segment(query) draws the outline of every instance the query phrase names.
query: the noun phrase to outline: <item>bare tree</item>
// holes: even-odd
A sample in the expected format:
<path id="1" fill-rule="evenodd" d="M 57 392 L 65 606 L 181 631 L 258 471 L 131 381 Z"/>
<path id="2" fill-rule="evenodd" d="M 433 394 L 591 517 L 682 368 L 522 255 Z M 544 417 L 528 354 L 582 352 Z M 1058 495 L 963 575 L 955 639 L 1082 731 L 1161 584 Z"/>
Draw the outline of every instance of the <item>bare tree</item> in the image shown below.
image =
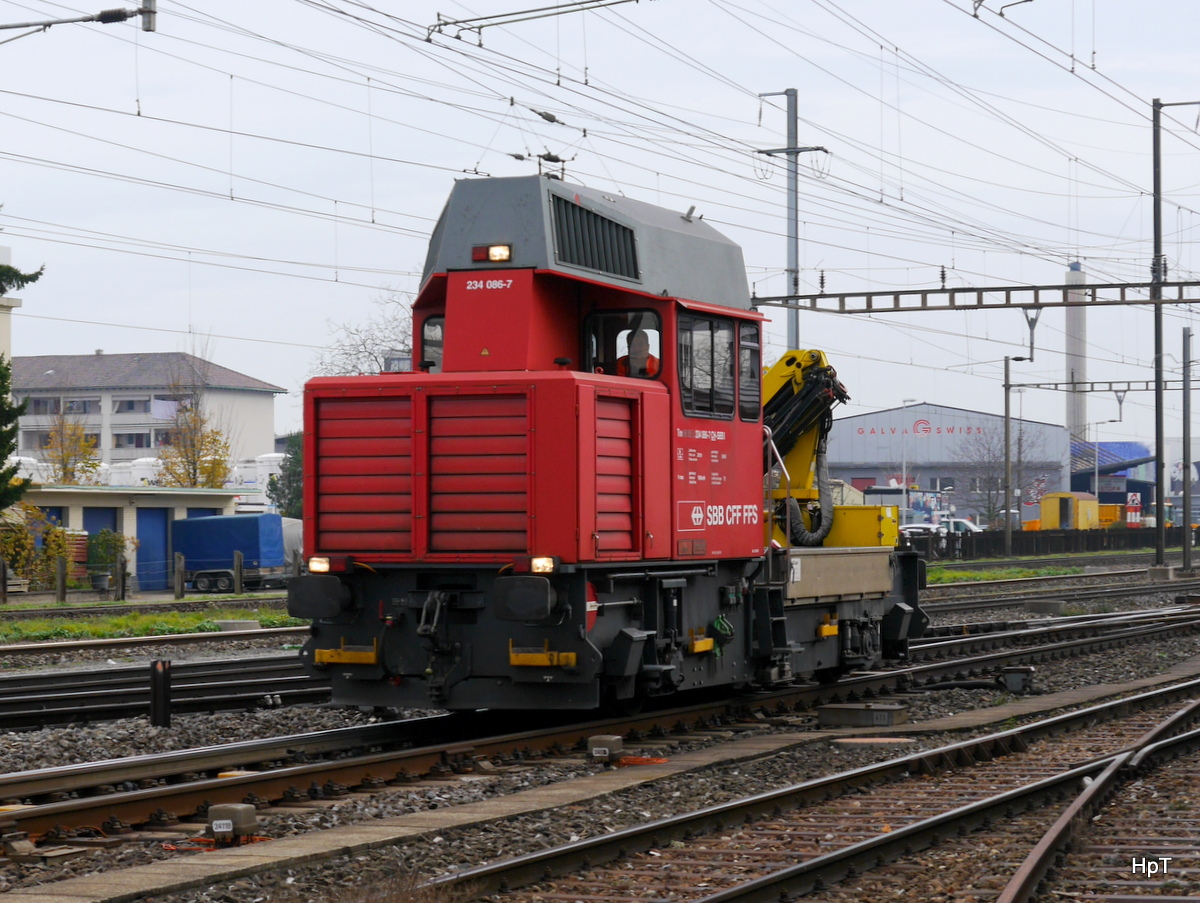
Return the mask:
<path id="1" fill-rule="evenodd" d="M 986 523 L 997 523 L 1003 511 L 1013 508 L 1012 500 L 1006 506 L 1004 497 L 1005 467 L 1004 432 L 997 429 L 976 432 L 965 439 L 959 449 L 958 458 L 962 465 L 959 472 L 962 485 L 955 486 L 955 496 L 977 511 Z M 1011 436 L 1010 459 L 1012 470 L 1011 487 L 1019 501 L 1038 501 L 1045 488 L 1048 451 L 1045 433 L 1039 429 L 1031 429 L 1023 422 L 1015 421 Z"/>
<path id="2" fill-rule="evenodd" d="M 330 346 L 319 352 L 311 371 L 315 375 L 349 375 L 378 373 L 387 369 L 388 358 L 412 354 L 412 341 L 411 298 L 398 289 L 385 287 L 384 294 L 374 299 L 375 313 L 366 321 L 359 323 L 328 324 L 338 337 Z"/>

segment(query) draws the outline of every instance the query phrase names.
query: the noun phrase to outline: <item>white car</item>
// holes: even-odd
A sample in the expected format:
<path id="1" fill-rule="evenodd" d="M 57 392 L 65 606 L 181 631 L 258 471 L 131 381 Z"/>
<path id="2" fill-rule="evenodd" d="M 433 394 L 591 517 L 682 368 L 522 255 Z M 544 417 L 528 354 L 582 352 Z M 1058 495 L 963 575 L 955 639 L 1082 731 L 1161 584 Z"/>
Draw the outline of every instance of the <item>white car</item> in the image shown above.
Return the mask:
<path id="1" fill-rule="evenodd" d="M 957 519 L 950 519 L 948 525 L 949 529 L 956 533 L 974 533 L 983 532 L 982 528 L 972 521 Z"/>
<path id="2" fill-rule="evenodd" d="M 945 526 L 939 524 L 923 523 L 915 523 L 901 526 L 899 529 L 901 533 L 905 534 L 911 538 L 921 536 L 945 536 L 947 532 Z"/>

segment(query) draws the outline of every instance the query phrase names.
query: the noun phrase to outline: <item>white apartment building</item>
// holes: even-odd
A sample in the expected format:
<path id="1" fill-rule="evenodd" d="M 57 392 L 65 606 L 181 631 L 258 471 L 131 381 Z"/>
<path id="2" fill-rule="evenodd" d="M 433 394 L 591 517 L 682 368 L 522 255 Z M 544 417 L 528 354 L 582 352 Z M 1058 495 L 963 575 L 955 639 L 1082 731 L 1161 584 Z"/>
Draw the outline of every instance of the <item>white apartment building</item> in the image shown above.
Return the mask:
<path id="1" fill-rule="evenodd" d="M 284 389 L 182 352 L 109 354 L 99 351 L 90 355 L 49 355 L 12 358 L 13 396 L 28 399 L 26 414 L 21 418 L 18 456 L 43 460 L 55 419 L 65 414 L 96 439 L 96 450 L 105 468 L 155 456 L 168 442 L 178 406 L 193 404 L 198 396 L 211 425 L 220 430 L 229 442 L 232 462 L 275 452 L 273 398 Z"/>

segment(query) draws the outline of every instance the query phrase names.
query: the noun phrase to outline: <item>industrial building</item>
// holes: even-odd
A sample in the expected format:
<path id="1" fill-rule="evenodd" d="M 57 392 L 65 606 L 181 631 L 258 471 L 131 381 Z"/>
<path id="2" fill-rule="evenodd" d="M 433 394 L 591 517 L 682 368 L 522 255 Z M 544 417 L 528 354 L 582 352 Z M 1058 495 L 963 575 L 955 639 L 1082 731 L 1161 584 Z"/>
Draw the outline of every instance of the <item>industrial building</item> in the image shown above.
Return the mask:
<path id="1" fill-rule="evenodd" d="M 828 440 L 829 475 L 863 491 L 872 486 L 908 487 L 906 523 L 933 519 L 937 513 L 953 511 L 958 518 L 969 518 L 981 525 L 992 523 L 1004 510 L 1004 418 L 998 415 L 935 404 L 921 403 L 865 414 L 836 418 Z M 1045 493 L 1070 489 L 1071 445 L 1068 430 L 1059 425 L 1015 418 L 1010 419 L 1011 485 L 1020 508 L 1036 519 L 1038 501 Z"/>

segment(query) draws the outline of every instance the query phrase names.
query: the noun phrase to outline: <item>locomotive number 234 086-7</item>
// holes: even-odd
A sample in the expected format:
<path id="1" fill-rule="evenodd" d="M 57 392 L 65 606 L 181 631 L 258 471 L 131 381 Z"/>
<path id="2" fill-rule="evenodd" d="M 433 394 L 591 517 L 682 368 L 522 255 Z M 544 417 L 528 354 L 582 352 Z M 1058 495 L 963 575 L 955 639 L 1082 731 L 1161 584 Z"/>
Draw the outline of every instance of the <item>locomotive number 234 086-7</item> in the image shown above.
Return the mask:
<path id="1" fill-rule="evenodd" d="M 492 279 L 488 280 L 467 280 L 465 286 L 466 290 L 509 289 L 512 285 L 514 280 L 508 279 Z"/>

